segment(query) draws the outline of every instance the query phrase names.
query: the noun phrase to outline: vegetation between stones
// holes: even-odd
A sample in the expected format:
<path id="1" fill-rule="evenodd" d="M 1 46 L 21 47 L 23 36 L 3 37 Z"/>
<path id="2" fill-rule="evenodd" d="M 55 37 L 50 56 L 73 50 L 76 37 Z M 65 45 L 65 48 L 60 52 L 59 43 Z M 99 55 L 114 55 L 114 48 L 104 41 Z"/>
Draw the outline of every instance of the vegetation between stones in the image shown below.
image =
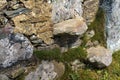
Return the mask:
<path id="1" fill-rule="evenodd" d="M 98 40 L 100 44 L 106 47 L 106 43 L 105 34 L 104 35 L 105 31 L 104 28 L 105 30 L 105 13 L 103 9 L 101 8 L 99 8 L 98 12 L 97 12 L 95 20 L 88 26 L 89 30 L 94 30 L 95 31 L 95 35 L 92 37 L 92 41 Z"/>

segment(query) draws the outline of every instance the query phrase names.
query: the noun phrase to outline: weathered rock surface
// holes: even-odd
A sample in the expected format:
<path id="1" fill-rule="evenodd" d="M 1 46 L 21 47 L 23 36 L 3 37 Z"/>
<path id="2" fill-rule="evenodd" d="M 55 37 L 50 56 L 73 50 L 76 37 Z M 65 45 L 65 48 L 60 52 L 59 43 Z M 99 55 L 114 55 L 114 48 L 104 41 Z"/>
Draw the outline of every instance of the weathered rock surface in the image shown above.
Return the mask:
<path id="1" fill-rule="evenodd" d="M 15 10 L 20 8 L 24 6 L 23 5 L 20 1 L 21 0 L 7 0 L 8 4 L 7 7 L 8 5 L 9 9 Z"/>
<path id="2" fill-rule="evenodd" d="M 86 23 L 82 17 L 81 18 L 83 11 L 82 4 L 83 0 L 59 0 L 55 1 L 57 0 L 51 0 L 53 1 L 49 3 L 52 3 L 53 7 L 52 5 L 52 20 L 54 24 L 53 27 L 53 35 L 56 35 L 54 36 L 55 40 L 55 44 L 56 43 L 60 46 L 61 50 L 61 52 L 65 52 L 70 48 L 74 48 L 80 46 L 81 42 L 81 40 L 77 37 L 83 35 L 83 33 L 85 33 L 87 29 L 87 27 Z M 57 36 L 59 37 L 56 37 Z"/>
<path id="3" fill-rule="evenodd" d="M 56 78 L 57 74 L 54 70 L 54 66 L 55 67 L 53 63 L 51 62 L 46 61 L 42 61 L 42 65 L 41 63 L 38 68 L 37 68 L 35 72 L 32 72 L 28 74 L 25 78 L 25 80 L 54 80 Z"/>
<path id="4" fill-rule="evenodd" d="M 96 46 L 98 47 L 92 47 L 88 49 L 87 50 L 87 55 L 88 53 L 87 57 L 90 62 L 95 64 L 96 67 L 101 68 L 106 67 L 110 65 L 112 61 L 112 52 L 110 50 L 106 49 L 105 48 L 101 46 Z"/>
<path id="5" fill-rule="evenodd" d="M 0 74 L 0 80 L 10 80 L 6 75 L 2 74 Z"/>
<path id="6" fill-rule="evenodd" d="M 35 0 L 21 0 L 19 1 L 23 2 L 26 8 L 33 9 L 34 8 L 36 3 Z M 40 0 L 40 2 L 41 2 L 41 1 Z"/>
<path id="7" fill-rule="evenodd" d="M 76 39 L 76 41 L 70 44 L 71 49 L 72 48 L 76 48 L 79 47 L 82 43 L 82 39 L 81 41 L 78 37 L 78 39 Z"/>
<path id="8" fill-rule="evenodd" d="M 82 8 L 82 1 L 84 0 L 53 0 L 52 15 L 52 19 L 53 23 L 56 23 L 66 20 L 73 18 L 75 18 L 77 16 L 82 16 L 83 11 Z"/>
<path id="9" fill-rule="evenodd" d="M 95 41 L 88 40 L 85 46 L 85 47 L 90 48 L 91 47 L 95 47 L 99 45 L 100 44 L 97 40 Z"/>
<path id="10" fill-rule="evenodd" d="M 7 1 L 5 0 L 0 0 L 0 10 L 6 6 L 7 5 Z"/>
<path id="11" fill-rule="evenodd" d="M 54 41 L 50 38 L 53 37 L 52 30 L 51 14 L 51 4 L 45 3 L 47 2 L 36 0 L 38 1 L 34 0 L 21 0 L 21 2 L 23 2 L 26 8 L 30 9 L 31 11 L 31 12 L 24 14 L 22 14 L 12 18 L 13 22 L 14 20 L 15 27 L 14 32 L 18 32 L 21 33 L 28 35 L 30 35 L 35 34 L 38 38 L 43 40 L 46 44 L 52 44 L 53 42 Z"/>
<path id="12" fill-rule="evenodd" d="M 87 41 L 87 43 L 85 45 L 85 47 L 89 47 L 89 48 L 94 46 L 93 42 L 91 40 Z"/>
<path id="13" fill-rule="evenodd" d="M 63 34 L 68 33 L 66 34 L 75 35 L 81 35 L 86 32 L 87 28 L 88 28 L 82 17 L 81 18 L 71 19 L 58 23 L 53 26 L 53 33 L 54 35 Z"/>
<path id="14" fill-rule="evenodd" d="M 65 71 L 65 65 L 61 62 L 57 62 L 53 60 L 54 61 L 50 61 L 54 64 L 54 70 L 57 74 L 56 79 L 62 77 L 64 75 Z"/>
<path id="15" fill-rule="evenodd" d="M 88 40 L 94 36 L 95 35 L 95 31 L 93 30 L 88 31 L 86 33 L 86 37 Z"/>
<path id="16" fill-rule="evenodd" d="M 0 15 L 0 28 L 3 28 L 7 23 L 8 19 L 2 15 Z"/>
<path id="17" fill-rule="evenodd" d="M 81 61 L 77 59 L 72 62 L 71 63 L 71 67 L 73 71 L 77 72 L 80 68 L 84 68 L 85 66 L 85 64 L 81 62 L 79 62 Z"/>
<path id="18" fill-rule="evenodd" d="M 119 4 L 120 6 L 120 0 L 104 0 L 103 3 L 103 5 L 102 6 L 105 11 L 106 15 L 106 24 L 105 28 L 106 32 L 107 44 L 107 48 L 114 52 L 115 51 L 116 51 L 120 50 L 120 9 Z"/>
<path id="19" fill-rule="evenodd" d="M 89 24 L 94 21 L 95 17 L 99 7 L 99 1 L 101 0 L 84 0 L 82 7 L 83 5 L 83 16 L 87 23 L 88 24 Z"/>
<path id="20" fill-rule="evenodd" d="M 3 11 L 8 17 L 12 18 L 21 14 L 23 14 L 29 12 L 30 12 L 30 10 L 26 8 L 18 8 L 20 9 L 9 11 L 5 10 Z"/>
<path id="21" fill-rule="evenodd" d="M 14 79 L 18 77 L 19 76 L 20 76 L 25 72 L 25 68 L 21 67 L 23 68 L 16 69 L 18 70 L 13 70 L 9 76 L 10 76 L 10 78 Z"/>
<path id="22" fill-rule="evenodd" d="M 13 29 L 11 28 L 7 25 L 7 26 L 1 29 L 0 34 L 1 32 L 0 39 L 0 67 L 6 67 L 11 66 L 11 65 L 19 60 L 25 60 L 31 58 L 33 51 L 33 47 L 30 42 L 24 35 L 17 33 L 11 33 Z"/>

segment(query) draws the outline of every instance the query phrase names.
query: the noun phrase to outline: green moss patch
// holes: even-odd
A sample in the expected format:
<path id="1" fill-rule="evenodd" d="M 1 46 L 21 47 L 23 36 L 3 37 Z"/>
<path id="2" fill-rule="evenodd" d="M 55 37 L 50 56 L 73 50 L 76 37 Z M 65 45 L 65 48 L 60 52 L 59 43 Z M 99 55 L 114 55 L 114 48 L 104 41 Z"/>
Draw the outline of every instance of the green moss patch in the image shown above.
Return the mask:
<path id="1" fill-rule="evenodd" d="M 61 54 L 60 49 L 56 48 L 51 50 L 44 50 L 38 51 L 34 51 L 34 55 L 36 56 L 41 60 L 54 60 L 64 62 L 68 62 L 72 61 L 76 59 L 81 59 L 81 60 L 86 58 L 86 52 L 82 47 L 78 47 L 78 48 L 69 49 L 68 52 L 62 53 Z"/>
<path id="2" fill-rule="evenodd" d="M 103 9 L 99 8 L 98 12 L 97 12 L 95 20 L 88 26 L 89 31 L 90 30 L 94 30 L 95 31 L 95 35 L 92 37 L 92 41 L 98 40 L 100 43 L 102 45 L 106 47 L 106 43 L 105 34 L 104 36 L 105 30 L 104 32 L 105 28 L 105 11 L 104 13 Z"/>
<path id="3" fill-rule="evenodd" d="M 108 67 L 104 69 L 94 69 L 89 66 L 90 65 L 87 66 L 83 69 L 79 69 L 77 73 L 76 74 L 81 77 L 78 79 L 74 79 L 76 80 L 120 80 L 120 51 L 117 52 L 116 51 L 113 55 L 113 60 L 112 64 Z M 73 80 L 73 79 L 69 79 L 72 80 Z"/>
<path id="4" fill-rule="evenodd" d="M 59 79 L 57 80 L 120 80 L 120 51 L 114 53 L 113 56 L 113 60 L 112 64 L 108 67 L 104 69 L 95 69 L 90 65 L 86 63 L 86 64 L 85 68 L 81 68 L 77 70 L 79 71 L 76 72 L 72 71 L 70 64 L 70 62 L 76 59 L 85 59 L 86 55 L 86 51 L 81 47 L 79 47 L 77 48 L 68 50 L 68 52 L 64 53 L 60 53 L 60 50 L 59 49 L 55 49 L 48 51 L 50 50 L 40 51 L 35 51 L 34 53 L 40 60 L 47 59 L 47 60 L 52 59 L 63 62 L 65 65 L 66 69 L 64 75 Z"/>

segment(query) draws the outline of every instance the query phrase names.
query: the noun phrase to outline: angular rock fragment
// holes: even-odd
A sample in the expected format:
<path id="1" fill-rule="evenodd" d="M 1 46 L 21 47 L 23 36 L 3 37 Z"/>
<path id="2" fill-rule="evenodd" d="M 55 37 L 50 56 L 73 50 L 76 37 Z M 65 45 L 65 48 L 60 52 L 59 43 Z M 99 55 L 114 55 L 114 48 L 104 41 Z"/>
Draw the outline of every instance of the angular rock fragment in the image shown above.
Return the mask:
<path id="1" fill-rule="evenodd" d="M 7 5 L 7 1 L 5 0 L 0 0 L 0 10 L 6 6 Z"/>
<path id="2" fill-rule="evenodd" d="M 8 19 L 2 15 L 0 15 L 0 28 L 4 27 L 8 21 Z"/>
<path id="3" fill-rule="evenodd" d="M 17 33 L 12 33 L 8 30 L 12 30 L 9 28 L 5 28 L 0 32 L 2 35 L 0 37 L 0 67 L 6 67 L 11 66 L 11 65 L 19 60 L 25 60 L 31 58 L 33 51 L 33 47 L 30 42 L 24 35 Z"/>
<path id="4" fill-rule="evenodd" d="M 84 0 L 82 7 L 83 5 L 83 16 L 87 23 L 88 24 L 89 24 L 94 21 L 95 17 L 99 7 L 99 1 L 101 0 Z"/>
<path id="5" fill-rule="evenodd" d="M 79 62 L 81 61 L 77 59 L 71 62 L 71 67 L 73 71 L 77 72 L 80 68 L 84 68 L 85 66 L 85 64 L 81 62 Z"/>
<path id="6" fill-rule="evenodd" d="M 95 67 L 102 68 L 106 67 L 110 65 L 112 61 L 112 52 L 109 50 L 101 46 L 96 46 L 98 47 L 92 47 L 88 49 L 87 50 L 87 55 L 88 53 L 87 57 L 89 61 L 95 65 Z"/>
<path id="7" fill-rule="evenodd" d="M 78 39 L 77 40 L 69 46 L 72 48 L 76 48 L 78 47 L 82 44 L 82 40 Z"/>
<path id="8" fill-rule="evenodd" d="M 23 2 L 26 8 L 33 9 L 35 6 L 35 0 L 21 0 L 19 1 Z"/>
<path id="9" fill-rule="evenodd" d="M 74 19 L 71 19 L 58 23 L 53 26 L 53 34 L 55 35 L 62 34 L 66 33 L 72 35 L 81 35 L 86 32 L 86 31 L 88 28 L 86 24 L 83 19 L 84 18 L 78 18 Z"/>
<path id="10" fill-rule="evenodd" d="M 86 33 L 86 37 L 88 40 L 94 36 L 95 35 L 95 31 L 93 30 L 88 31 Z"/>
<path id="11" fill-rule="evenodd" d="M 23 14 L 29 12 L 30 12 L 30 10 L 26 8 L 19 8 L 19 9 L 11 11 L 4 10 L 3 12 L 9 17 L 12 18 L 21 14 Z"/>
<path id="12" fill-rule="evenodd" d="M 23 67 L 16 70 L 13 70 L 10 75 L 11 77 L 10 78 L 14 79 L 21 75 L 25 72 L 25 69 Z"/>
<path id="13" fill-rule="evenodd" d="M 10 8 L 8 9 L 17 10 L 19 8 L 20 8 L 24 7 L 22 3 L 21 4 L 20 0 L 8 0 L 8 5 L 6 5 Z"/>

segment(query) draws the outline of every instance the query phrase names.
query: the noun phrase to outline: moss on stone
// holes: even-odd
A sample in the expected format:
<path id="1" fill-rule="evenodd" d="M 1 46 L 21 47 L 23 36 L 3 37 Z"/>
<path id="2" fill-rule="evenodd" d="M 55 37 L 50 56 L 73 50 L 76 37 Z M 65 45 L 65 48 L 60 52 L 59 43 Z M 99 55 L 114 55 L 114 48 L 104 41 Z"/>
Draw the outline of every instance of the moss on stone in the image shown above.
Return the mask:
<path id="1" fill-rule="evenodd" d="M 85 59 L 87 55 L 85 50 L 81 47 L 76 48 L 70 49 L 69 48 L 68 52 L 63 53 L 62 55 L 63 61 L 67 61 L 68 62 L 72 61 L 76 59 L 80 59 L 81 60 Z"/>

